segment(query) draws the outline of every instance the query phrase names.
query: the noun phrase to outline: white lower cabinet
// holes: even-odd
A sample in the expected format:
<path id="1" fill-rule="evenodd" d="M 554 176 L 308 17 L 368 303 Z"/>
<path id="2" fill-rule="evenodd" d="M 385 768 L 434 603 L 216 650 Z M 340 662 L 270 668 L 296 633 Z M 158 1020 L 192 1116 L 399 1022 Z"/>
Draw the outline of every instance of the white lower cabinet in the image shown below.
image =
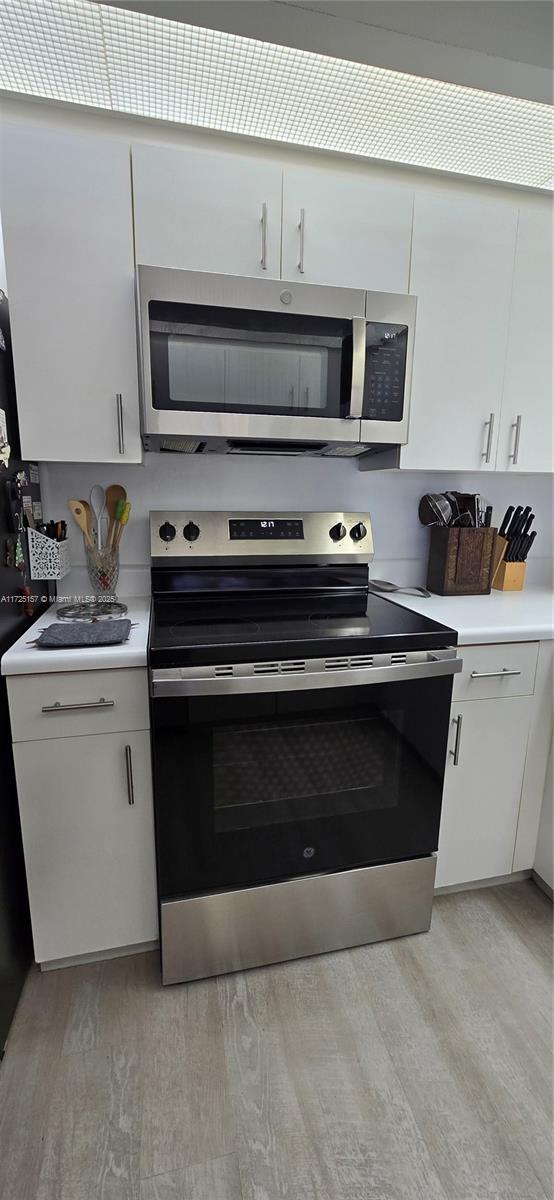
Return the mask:
<path id="1" fill-rule="evenodd" d="M 158 935 L 151 767 L 149 734 L 148 730 L 55 738 L 13 744 L 36 960 L 43 962 L 153 941 Z"/>
<path id="2" fill-rule="evenodd" d="M 454 885 L 508 874 L 512 871 L 529 731 L 534 702 L 533 695 L 469 701 L 453 704 L 450 746 L 447 756 L 436 881 L 436 887 Z"/>

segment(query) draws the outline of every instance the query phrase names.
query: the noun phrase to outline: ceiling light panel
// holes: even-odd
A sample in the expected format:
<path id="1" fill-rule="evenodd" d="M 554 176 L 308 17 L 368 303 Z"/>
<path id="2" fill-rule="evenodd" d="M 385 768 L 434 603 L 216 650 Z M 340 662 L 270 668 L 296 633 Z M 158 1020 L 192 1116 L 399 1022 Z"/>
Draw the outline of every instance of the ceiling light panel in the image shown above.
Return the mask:
<path id="1" fill-rule="evenodd" d="M 271 44 L 82 0 L 2 0 L 0 88 L 8 90 L 264 139 L 548 189 L 552 183 L 552 108 L 546 105 Z"/>

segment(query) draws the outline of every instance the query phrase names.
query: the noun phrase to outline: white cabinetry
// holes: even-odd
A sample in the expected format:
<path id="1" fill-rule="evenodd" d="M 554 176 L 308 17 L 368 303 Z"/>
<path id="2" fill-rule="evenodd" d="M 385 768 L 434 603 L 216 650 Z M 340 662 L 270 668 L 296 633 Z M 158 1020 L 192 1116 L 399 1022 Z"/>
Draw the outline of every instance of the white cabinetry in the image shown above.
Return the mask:
<path id="1" fill-rule="evenodd" d="M 71 134 L 20 124 L 7 126 L 3 132 L 1 201 L 22 458 L 58 461 L 137 462 L 141 459 L 139 425 L 132 218 L 129 151 L 125 142 L 78 133 Z"/>
<path id="2" fill-rule="evenodd" d="M 401 452 L 400 466 L 411 469 L 459 470 L 494 469 L 500 418 L 518 209 L 504 202 L 446 192 L 417 193 L 415 200 L 410 291 L 418 299 L 409 440 Z"/>
<path id="3" fill-rule="evenodd" d="M 520 208 L 506 362 L 505 378 L 497 462 L 497 469 L 526 472 L 549 472 L 553 470 L 552 345 L 553 314 L 552 309 L 552 253 L 553 231 L 551 206 L 546 204 L 540 208 Z"/>
<path id="4" fill-rule="evenodd" d="M 547 662 L 543 665 L 538 642 L 460 646 L 464 669 L 454 679 L 451 735 L 446 765 L 436 882 L 436 887 L 449 886 L 506 875 L 515 870 L 532 865 L 532 860 L 516 862 L 516 845 L 519 829 L 529 823 L 525 809 L 525 777 L 528 770 L 528 745 L 532 744 L 537 717 L 542 724 L 544 703 L 543 688 L 547 672 Z M 535 743 L 538 758 L 543 760 L 542 779 L 546 762 L 546 748 Z M 535 694 L 538 677 L 542 680 L 540 692 Z"/>
<path id="5" fill-rule="evenodd" d="M 278 163 L 250 157 L 191 149 L 182 149 L 145 144 L 132 144 L 132 156 L 136 262 L 146 265 L 252 276 L 280 277 L 282 167 Z"/>
<path id="6" fill-rule="evenodd" d="M 283 201 L 283 256 L 282 275 L 284 279 L 381 291 L 405 293 L 408 289 L 413 199 L 413 191 L 398 185 L 375 184 L 369 173 L 349 174 L 344 172 L 291 166 L 285 167 Z"/>
<path id="7" fill-rule="evenodd" d="M 158 937 L 152 786 L 149 730 L 127 728 L 137 716 L 147 712 L 147 682 L 145 669 L 81 672 L 9 678 L 8 687 L 14 739 L 14 755 L 36 961 L 47 962 L 152 942 Z M 29 709 L 36 708 L 35 689 L 39 687 L 39 713 L 31 725 L 21 722 L 26 690 Z M 53 700 L 71 707 L 58 713 L 42 712 Z M 38 735 L 33 725 L 40 720 L 50 735 Z M 113 708 L 101 707 L 99 699 Z"/>
<path id="8" fill-rule="evenodd" d="M 512 870 L 527 743 L 527 735 L 533 702 L 532 697 L 514 697 L 507 699 L 476 700 L 453 704 L 451 746 L 447 757 L 436 881 L 436 887 L 452 885 L 509 874 Z M 458 752 L 455 759 L 453 753 L 456 743 Z"/>

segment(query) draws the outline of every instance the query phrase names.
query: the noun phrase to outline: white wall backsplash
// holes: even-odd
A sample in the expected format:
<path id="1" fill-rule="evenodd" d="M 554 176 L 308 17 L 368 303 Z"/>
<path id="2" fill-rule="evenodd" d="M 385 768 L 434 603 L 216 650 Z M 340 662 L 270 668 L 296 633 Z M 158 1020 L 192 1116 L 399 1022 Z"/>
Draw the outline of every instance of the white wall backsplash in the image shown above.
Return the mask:
<path id="1" fill-rule="evenodd" d="M 149 593 L 149 510 L 171 508 L 186 510 L 285 511 L 370 511 L 376 545 L 372 574 L 401 583 L 425 583 L 429 532 L 419 524 L 417 513 L 419 498 L 426 492 L 448 490 L 481 491 L 494 506 L 493 523 L 499 523 L 508 504 L 530 504 L 536 515 L 537 537 L 528 568 L 528 582 L 537 584 L 550 582 L 552 550 L 553 477 L 545 475 L 510 475 L 503 473 L 464 474 L 384 471 L 361 473 L 354 462 L 314 459 L 266 459 L 214 456 L 192 456 L 146 453 L 143 465 L 41 464 L 44 519 L 67 519 L 72 571 L 59 588 L 62 594 L 89 594 L 82 537 L 69 516 L 67 498 L 88 498 L 93 483 L 122 483 L 134 508 L 121 544 L 120 596 Z"/>

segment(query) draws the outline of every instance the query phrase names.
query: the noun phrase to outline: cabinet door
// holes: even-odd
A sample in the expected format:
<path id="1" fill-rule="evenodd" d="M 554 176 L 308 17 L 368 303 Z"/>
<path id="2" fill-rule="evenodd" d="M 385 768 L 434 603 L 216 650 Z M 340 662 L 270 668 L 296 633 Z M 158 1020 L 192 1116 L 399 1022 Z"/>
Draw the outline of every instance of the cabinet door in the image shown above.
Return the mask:
<path id="1" fill-rule="evenodd" d="M 500 201 L 478 197 L 436 193 L 420 193 L 415 199 L 410 292 L 417 297 L 417 310 L 410 422 L 408 444 L 401 450 L 401 466 L 409 469 L 446 470 L 494 470 L 495 466 L 507 336 L 517 217 L 516 209 Z"/>
<path id="2" fill-rule="evenodd" d="M 57 461 L 138 462 L 141 458 L 139 415 L 130 167 L 128 147 L 122 142 L 93 136 L 11 125 L 3 139 L 2 212 L 22 458 Z"/>
<path id="3" fill-rule="evenodd" d="M 440 832 L 436 886 L 445 886 L 510 874 L 512 869 L 529 727 L 533 697 L 518 697 L 510 699 L 471 701 L 453 705 L 450 747 L 447 758 Z M 457 761 L 452 753 L 458 743 Z"/>
<path id="4" fill-rule="evenodd" d="M 552 447 L 552 321 L 552 213 L 550 204 L 540 208 L 520 209 L 519 217 L 505 377 L 497 466 L 501 470 L 532 472 L 551 472 L 553 468 Z"/>
<path id="5" fill-rule="evenodd" d="M 367 289 L 377 291 L 406 293 L 408 287 L 413 201 L 413 191 L 402 186 L 375 184 L 368 174 L 359 175 L 308 168 L 286 167 L 284 174 L 283 213 L 283 256 L 282 275 L 284 279 Z"/>
<path id="6" fill-rule="evenodd" d="M 249 157 L 136 143 L 132 148 L 136 262 L 140 264 L 203 271 L 278 278 L 280 269 L 282 171 L 280 165 Z"/>
<path id="7" fill-rule="evenodd" d="M 148 732 L 80 736 L 14 745 L 14 752 L 36 960 L 40 962 L 147 942 L 157 938 L 157 910 L 150 749 Z M 127 773 L 129 751 L 135 802 L 131 804 Z"/>

